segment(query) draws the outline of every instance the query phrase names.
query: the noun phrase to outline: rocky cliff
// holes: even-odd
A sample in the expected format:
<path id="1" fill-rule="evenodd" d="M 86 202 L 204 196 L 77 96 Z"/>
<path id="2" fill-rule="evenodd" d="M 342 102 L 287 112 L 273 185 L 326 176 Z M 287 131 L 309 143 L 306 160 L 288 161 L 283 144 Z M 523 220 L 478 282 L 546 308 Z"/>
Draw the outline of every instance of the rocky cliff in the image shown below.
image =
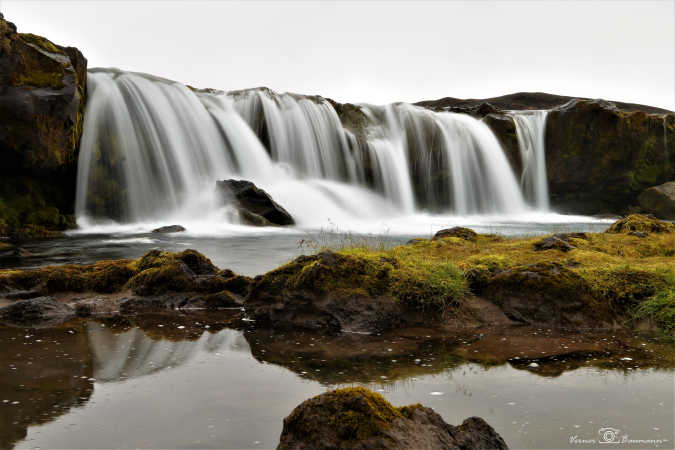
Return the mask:
<path id="1" fill-rule="evenodd" d="M 74 224 L 73 214 L 78 153 L 78 143 L 81 136 L 86 93 L 87 61 L 77 48 L 59 46 L 44 38 L 33 34 L 18 33 L 15 24 L 7 22 L 0 13 L 0 162 L 0 236 L 6 234 L 33 235 L 66 228 Z"/>

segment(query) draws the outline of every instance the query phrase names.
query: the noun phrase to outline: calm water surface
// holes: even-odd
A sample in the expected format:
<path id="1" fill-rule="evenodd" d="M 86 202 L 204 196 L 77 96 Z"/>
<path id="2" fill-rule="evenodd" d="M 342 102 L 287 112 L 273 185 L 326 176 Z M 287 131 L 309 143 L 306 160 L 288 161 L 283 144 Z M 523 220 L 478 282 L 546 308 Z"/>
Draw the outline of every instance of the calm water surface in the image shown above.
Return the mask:
<path id="1" fill-rule="evenodd" d="M 346 334 L 335 337 L 228 328 L 228 312 L 217 315 L 159 316 L 101 321 L 76 321 L 57 327 L 41 329 L 0 328 L 0 448 L 272 448 L 277 445 L 284 417 L 307 398 L 338 386 L 361 385 L 380 392 L 396 406 L 420 402 L 436 410 L 449 423 L 457 424 L 469 416 L 481 416 L 501 434 L 511 448 L 589 448 L 570 444 L 570 436 L 597 440 L 599 427 L 613 427 L 635 439 L 660 439 L 668 441 L 659 448 L 673 448 L 673 347 L 644 336 L 629 336 L 624 340 L 611 336 L 557 336 L 542 330 L 519 329 L 511 334 L 438 337 L 419 329 L 381 336 Z"/>

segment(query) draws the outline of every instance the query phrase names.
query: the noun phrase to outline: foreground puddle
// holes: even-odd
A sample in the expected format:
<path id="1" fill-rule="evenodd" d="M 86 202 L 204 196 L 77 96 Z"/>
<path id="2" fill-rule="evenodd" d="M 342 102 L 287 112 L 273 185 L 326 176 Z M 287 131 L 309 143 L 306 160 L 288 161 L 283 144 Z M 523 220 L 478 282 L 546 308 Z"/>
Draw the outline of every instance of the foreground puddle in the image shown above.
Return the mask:
<path id="1" fill-rule="evenodd" d="M 332 337 L 309 334 L 230 329 L 228 314 L 174 317 L 158 315 L 128 320 L 77 321 L 53 328 L 36 329 L 0 328 L 0 448 L 37 448 L 276 448 L 284 417 L 303 400 L 332 388 L 359 384 L 381 393 L 396 406 L 420 402 L 436 410 L 448 422 L 456 425 L 469 416 L 480 416 L 490 423 L 512 448 L 575 448 L 604 447 L 582 442 L 601 439 L 598 429 L 610 427 L 634 440 L 663 440 L 663 444 L 634 443 L 623 448 L 673 448 L 675 346 L 645 336 L 563 335 L 544 330 L 524 328 L 486 331 L 459 336 L 436 336 L 429 330 L 410 330 L 379 336 L 348 334 Z"/>

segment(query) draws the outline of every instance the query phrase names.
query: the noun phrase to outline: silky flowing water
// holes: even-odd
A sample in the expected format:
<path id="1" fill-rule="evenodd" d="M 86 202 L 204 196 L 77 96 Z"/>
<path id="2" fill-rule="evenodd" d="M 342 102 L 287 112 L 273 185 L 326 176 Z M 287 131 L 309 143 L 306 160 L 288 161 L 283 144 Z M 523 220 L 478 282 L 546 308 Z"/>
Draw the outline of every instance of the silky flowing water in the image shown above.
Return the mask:
<path id="1" fill-rule="evenodd" d="M 360 385 L 379 392 L 395 405 L 421 403 L 434 409 L 449 423 L 458 424 L 468 416 L 480 416 L 490 423 L 512 448 L 588 448 L 594 445 L 570 444 L 570 438 L 599 440 L 598 429 L 612 427 L 632 439 L 661 440 L 660 448 L 673 448 L 673 348 L 648 336 L 586 335 L 559 335 L 550 331 L 525 328 L 454 336 L 436 336 L 429 330 L 410 330 L 379 336 L 345 334 L 335 337 L 299 333 L 283 334 L 228 326 L 231 313 L 176 316 L 153 316 L 131 319 L 75 321 L 57 327 L 37 329 L 0 327 L 0 448 L 274 448 L 278 442 L 283 418 L 305 399 L 337 387 Z M 624 447 L 655 448 L 654 443 Z"/>

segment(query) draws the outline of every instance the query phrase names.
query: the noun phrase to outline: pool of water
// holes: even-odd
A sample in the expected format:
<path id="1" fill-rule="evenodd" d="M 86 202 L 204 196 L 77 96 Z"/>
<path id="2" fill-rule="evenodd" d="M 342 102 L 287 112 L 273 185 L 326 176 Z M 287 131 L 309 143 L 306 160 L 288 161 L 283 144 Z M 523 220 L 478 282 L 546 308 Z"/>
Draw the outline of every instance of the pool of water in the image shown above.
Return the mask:
<path id="1" fill-rule="evenodd" d="M 90 263 L 103 259 L 136 258 L 153 249 L 180 251 L 190 248 L 201 252 L 211 259 L 216 266 L 233 270 L 240 274 L 252 276 L 264 273 L 281 265 L 301 254 L 314 252 L 322 247 L 360 244 L 389 247 L 402 244 L 415 237 L 430 238 L 437 230 L 454 226 L 467 226 L 480 233 L 497 233 L 508 236 L 525 236 L 574 231 L 600 232 L 605 230 L 611 221 L 578 216 L 565 216 L 554 214 L 540 214 L 516 218 L 419 216 L 379 223 L 352 224 L 344 229 L 329 223 L 323 229 L 283 228 L 259 228 L 228 225 L 219 227 L 201 223 L 186 224 L 187 232 L 170 234 L 150 233 L 151 229 L 162 224 L 107 225 L 91 227 L 73 232 L 63 238 L 23 243 L 19 252 L 0 255 L 0 268 L 30 268 L 53 264 L 76 263 Z"/>
<path id="2" fill-rule="evenodd" d="M 584 335 L 560 335 L 548 330 L 521 328 L 440 337 L 430 330 L 404 330 L 384 335 L 344 334 L 332 337 L 319 335 L 230 328 L 228 312 L 179 316 L 152 316 L 130 319 L 75 321 L 57 327 L 37 329 L 0 327 L 0 448 L 275 448 L 286 416 L 306 398 L 339 386 L 362 385 L 381 393 L 396 406 L 419 402 L 436 410 L 448 423 L 457 424 L 470 416 L 481 416 L 499 432 L 511 448 L 606 448 L 606 444 L 571 444 L 569 439 L 599 439 L 598 429 L 612 427 L 631 439 L 662 440 L 662 444 L 645 443 L 613 448 L 673 448 L 674 409 L 674 346 L 648 336 Z"/>

